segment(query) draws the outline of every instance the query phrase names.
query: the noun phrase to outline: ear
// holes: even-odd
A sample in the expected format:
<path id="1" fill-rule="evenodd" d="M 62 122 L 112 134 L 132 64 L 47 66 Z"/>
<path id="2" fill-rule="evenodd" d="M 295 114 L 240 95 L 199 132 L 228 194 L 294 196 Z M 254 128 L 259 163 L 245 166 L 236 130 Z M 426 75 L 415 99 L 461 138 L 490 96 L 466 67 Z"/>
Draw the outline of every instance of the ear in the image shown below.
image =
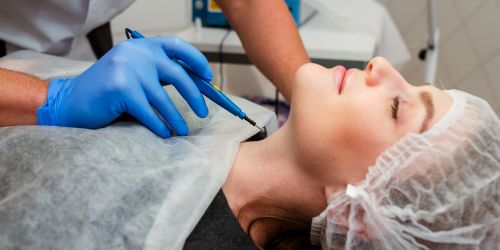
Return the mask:
<path id="1" fill-rule="evenodd" d="M 347 232 L 350 232 L 354 234 L 354 236 L 362 239 L 365 241 L 372 239 L 374 237 L 370 237 L 367 229 L 367 224 L 365 221 L 365 214 L 363 210 L 357 205 L 352 205 L 350 204 L 345 206 L 339 210 L 333 211 L 327 215 L 334 219 L 335 223 L 335 227 L 339 229 L 340 232 L 345 232 L 347 237 Z M 352 213 L 355 216 L 351 216 Z"/>
<path id="2" fill-rule="evenodd" d="M 355 236 L 367 241 L 374 239 L 376 236 L 370 234 L 368 225 L 371 224 L 366 221 L 366 214 L 363 207 L 358 204 L 345 204 L 347 205 L 337 207 L 333 209 L 329 210 L 327 217 L 334 221 L 334 225 L 339 229 L 339 232 L 351 232 Z"/>
<path id="3" fill-rule="evenodd" d="M 350 218 L 350 228 L 354 233 L 354 235 L 361 238 L 366 241 L 372 239 L 369 234 L 367 225 L 366 221 L 365 212 L 360 206 L 356 206 L 358 210 L 353 218 Z"/>

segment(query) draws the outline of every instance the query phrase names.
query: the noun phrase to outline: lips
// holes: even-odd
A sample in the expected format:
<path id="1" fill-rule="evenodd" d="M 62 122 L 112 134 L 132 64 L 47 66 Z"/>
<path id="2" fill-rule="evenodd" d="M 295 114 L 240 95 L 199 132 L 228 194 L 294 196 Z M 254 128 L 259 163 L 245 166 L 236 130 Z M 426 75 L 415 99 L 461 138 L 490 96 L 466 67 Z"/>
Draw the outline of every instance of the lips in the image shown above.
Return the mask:
<path id="1" fill-rule="evenodd" d="M 344 89 L 344 86 L 349 82 L 353 75 L 356 70 L 357 72 L 357 69 L 356 68 L 352 68 L 348 70 L 347 71 L 345 75 L 343 80 L 342 89 Z"/>
<path id="2" fill-rule="evenodd" d="M 345 87 L 352 77 L 353 73 L 357 70 L 356 68 L 352 68 L 348 70 L 345 69 L 345 67 L 339 65 L 339 66 L 334 67 L 335 84 L 339 95 L 342 93 L 345 88 Z"/>
<path id="3" fill-rule="evenodd" d="M 334 74 L 336 87 L 338 91 L 338 94 L 340 94 L 342 90 L 343 86 L 344 78 L 345 80 L 346 71 L 345 67 L 339 65 L 334 68 Z"/>

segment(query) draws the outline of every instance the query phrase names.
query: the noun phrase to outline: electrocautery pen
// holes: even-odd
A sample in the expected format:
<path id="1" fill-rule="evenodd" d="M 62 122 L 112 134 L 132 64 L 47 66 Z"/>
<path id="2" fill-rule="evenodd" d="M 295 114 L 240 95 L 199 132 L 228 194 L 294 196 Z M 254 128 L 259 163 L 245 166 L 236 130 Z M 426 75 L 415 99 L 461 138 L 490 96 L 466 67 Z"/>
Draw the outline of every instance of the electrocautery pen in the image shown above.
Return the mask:
<path id="1" fill-rule="evenodd" d="M 255 121 L 251 119 L 233 102 L 225 95 L 222 92 L 216 85 L 213 85 L 208 82 L 194 73 L 188 65 L 183 62 L 179 60 L 173 59 L 175 61 L 182 67 L 185 69 L 190 76 L 199 79 L 199 81 L 193 81 L 197 86 L 202 94 L 232 114 L 246 121 L 260 130 L 260 132 L 265 133 L 265 130 L 257 125 Z M 146 38 L 137 31 L 126 28 L 125 31 L 127 38 Z"/>

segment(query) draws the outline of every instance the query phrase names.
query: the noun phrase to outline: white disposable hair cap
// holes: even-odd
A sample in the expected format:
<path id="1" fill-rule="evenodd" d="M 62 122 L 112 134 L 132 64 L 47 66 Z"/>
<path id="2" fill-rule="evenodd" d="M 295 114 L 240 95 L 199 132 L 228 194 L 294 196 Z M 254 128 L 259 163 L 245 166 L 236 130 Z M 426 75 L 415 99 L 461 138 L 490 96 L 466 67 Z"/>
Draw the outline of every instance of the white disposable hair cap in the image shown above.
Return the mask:
<path id="1" fill-rule="evenodd" d="M 333 193 L 329 199 L 327 208 L 312 221 L 311 240 L 313 244 L 321 244 L 323 249 L 499 249 L 500 243 L 500 121 L 489 105 L 482 99 L 457 90 L 449 90 L 445 92 L 452 97 L 453 103 L 450 109 L 432 128 L 421 134 L 410 133 L 383 152 L 369 169 L 365 178 L 360 184 L 350 185 L 344 190 Z"/>

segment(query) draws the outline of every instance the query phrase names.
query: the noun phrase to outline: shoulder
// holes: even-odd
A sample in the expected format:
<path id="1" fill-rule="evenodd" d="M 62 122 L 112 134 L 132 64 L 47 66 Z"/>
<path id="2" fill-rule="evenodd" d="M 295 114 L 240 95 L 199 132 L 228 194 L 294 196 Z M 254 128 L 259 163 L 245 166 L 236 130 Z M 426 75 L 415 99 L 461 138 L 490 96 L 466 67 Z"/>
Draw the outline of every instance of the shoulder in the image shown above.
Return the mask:
<path id="1" fill-rule="evenodd" d="M 222 190 L 220 190 L 193 231 L 185 242 L 184 249 L 258 249 L 253 243 L 246 233 L 242 229 L 236 218 L 232 213 L 227 202 Z"/>

